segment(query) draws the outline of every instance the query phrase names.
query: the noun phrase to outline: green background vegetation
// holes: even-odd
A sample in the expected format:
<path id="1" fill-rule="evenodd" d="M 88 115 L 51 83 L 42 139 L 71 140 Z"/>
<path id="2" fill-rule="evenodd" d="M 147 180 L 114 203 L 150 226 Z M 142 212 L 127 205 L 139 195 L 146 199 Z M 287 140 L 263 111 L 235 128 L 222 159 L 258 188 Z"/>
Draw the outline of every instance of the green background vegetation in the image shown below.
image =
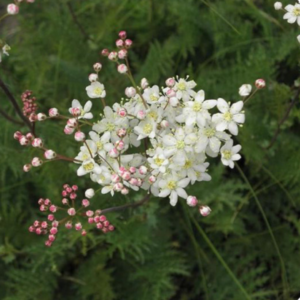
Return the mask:
<path id="1" fill-rule="evenodd" d="M 125 77 L 118 74 L 114 64 L 99 56 L 100 49 L 113 47 L 118 31 L 126 30 L 134 43 L 130 58 L 135 78 L 147 77 L 152 84 L 163 85 L 166 78 L 176 75 L 189 76 L 197 82 L 199 89 L 204 89 L 208 99 L 221 97 L 233 101 L 239 101 L 238 88 L 243 83 L 253 83 L 258 78 L 265 78 L 268 86 L 246 104 L 246 122 L 235 141 L 242 145 L 242 160 L 238 163 L 245 177 L 236 168 L 232 171 L 223 167 L 219 161 L 212 161 L 210 168 L 212 181 L 195 184 L 188 191 L 214 210 L 208 218 L 201 217 L 196 209 L 188 208 L 183 200 L 173 209 L 167 199 L 152 199 L 146 206 L 108 215 L 118 229 L 113 233 L 105 235 L 95 231 L 83 238 L 77 233 L 60 231 L 52 248 L 44 247 L 44 238 L 28 233 L 28 227 L 32 221 L 40 217 L 37 201 L 40 197 L 49 198 L 55 203 L 59 204 L 61 187 L 66 182 L 79 185 L 81 191 L 92 186 L 88 177 L 76 178 L 76 166 L 63 162 L 53 162 L 25 174 L 21 169 L 38 151 L 31 148 L 20 147 L 12 137 L 18 127 L 0 116 L 0 299 L 11 300 L 47 299 L 80 300 L 190 300 L 297 299 L 300 295 L 300 208 L 299 168 L 300 164 L 299 97 L 294 99 L 295 104 L 288 118 L 283 124 L 273 146 L 266 150 L 297 91 L 293 84 L 299 75 L 299 45 L 296 39 L 298 26 L 288 24 L 282 20 L 283 13 L 273 10 L 273 0 L 193 0 L 135 1 L 131 0 L 37 1 L 33 5 L 22 4 L 19 15 L 7 18 L 1 25 L 1 37 L 12 47 L 11 56 L 0 65 L 0 75 L 19 101 L 21 93 L 28 88 L 35 92 L 41 112 L 56 106 L 62 113 L 66 112 L 72 99 L 87 100 L 85 88 L 88 84 L 87 75 L 92 72 L 92 64 L 99 60 L 104 64 L 99 78 L 106 86 L 109 103 L 119 101 L 129 83 Z M 38 124 L 38 132 L 49 147 L 68 156 L 76 155 L 78 144 L 62 133 L 64 122 L 48 122 Z M 143 196 L 132 193 L 126 198 L 119 196 L 97 196 L 93 201 L 93 208 L 105 208 L 139 199 Z M 13 116 L 17 117 L 4 93 L 0 90 L 0 106 Z M 94 100 L 94 112 L 101 112 L 101 102 Z M 70 8 L 84 29 L 80 30 L 71 13 Z M 0 1 L 4 11 L 7 1 Z"/>

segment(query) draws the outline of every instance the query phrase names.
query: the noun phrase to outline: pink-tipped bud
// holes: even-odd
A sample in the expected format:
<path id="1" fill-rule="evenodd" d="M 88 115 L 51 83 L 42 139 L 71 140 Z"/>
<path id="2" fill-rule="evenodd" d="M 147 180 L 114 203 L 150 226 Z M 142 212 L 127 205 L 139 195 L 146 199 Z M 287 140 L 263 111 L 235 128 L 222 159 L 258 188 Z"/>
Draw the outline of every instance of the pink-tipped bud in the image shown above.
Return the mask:
<path id="1" fill-rule="evenodd" d="M 96 223 L 100 222 L 100 216 L 95 216 L 94 219 L 95 224 Z"/>
<path id="2" fill-rule="evenodd" d="M 46 150 L 44 153 L 44 157 L 49 160 L 54 159 L 56 157 L 56 153 L 52 150 Z"/>
<path id="3" fill-rule="evenodd" d="M 206 216 L 207 216 L 211 213 L 211 209 L 207 206 L 201 206 L 199 210 L 201 215 L 205 217 Z"/>
<path id="4" fill-rule="evenodd" d="M 110 231 L 114 231 L 114 229 L 115 229 L 113 225 L 109 225 L 108 230 Z"/>
<path id="5" fill-rule="evenodd" d="M 116 42 L 116 46 L 119 48 L 122 48 L 124 45 L 124 41 L 122 39 L 118 39 Z"/>
<path id="6" fill-rule="evenodd" d="M 92 217 L 94 215 L 94 211 L 90 210 L 86 211 L 86 216 L 88 217 Z"/>
<path id="7" fill-rule="evenodd" d="M 91 74 L 90 74 L 88 79 L 89 79 L 90 82 L 96 82 L 98 79 L 98 75 L 94 73 L 93 73 Z"/>
<path id="8" fill-rule="evenodd" d="M 129 52 L 125 49 L 122 49 L 118 51 L 118 58 L 121 59 L 125 59 L 127 57 L 128 53 Z"/>
<path id="9" fill-rule="evenodd" d="M 76 185 L 72 185 L 72 189 L 73 191 L 77 191 L 78 190 L 78 186 Z"/>
<path id="10" fill-rule="evenodd" d="M 136 172 L 136 168 L 132 166 L 132 167 L 129 168 L 130 173 L 134 174 Z"/>
<path id="11" fill-rule="evenodd" d="M 118 192 L 120 192 L 122 190 L 123 186 L 123 184 L 121 183 L 116 183 L 115 185 L 114 183 L 113 189 Z"/>
<path id="12" fill-rule="evenodd" d="M 51 203 L 50 199 L 45 199 L 44 201 L 44 205 L 48 206 L 52 204 Z"/>
<path id="13" fill-rule="evenodd" d="M 147 167 L 143 166 L 140 166 L 139 171 L 139 172 L 141 175 L 145 175 L 146 174 L 148 170 Z"/>
<path id="14" fill-rule="evenodd" d="M 117 183 L 120 182 L 120 177 L 116 174 L 112 174 L 111 177 L 111 179 L 113 183 Z"/>
<path id="15" fill-rule="evenodd" d="M 93 224 L 94 223 L 94 219 L 95 218 L 92 217 L 88 218 L 88 222 L 89 224 Z"/>
<path id="16" fill-rule="evenodd" d="M 131 176 L 131 173 L 129 171 L 125 171 L 122 175 L 122 178 L 127 181 L 130 180 Z"/>
<path id="17" fill-rule="evenodd" d="M 141 186 L 143 182 L 142 179 L 138 178 L 137 179 L 137 186 L 140 187 Z"/>
<path id="18" fill-rule="evenodd" d="M 36 220 L 35 222 L 34 220 L 33 226 L 35 227 L 39 227 L 40 226 L 40 222 Z"/>
<path id="19" fill-rule="evenodd" d="M 141 84 L 140 84 L 142 88 L 143 89 L 147 88 L 149 85 L 148 80 L 145 78 L 144 77 L 141 81 Z"/>
<path id="20" fill-rule="evenodd" d="M 50 229 L 50 233 L 53 235 L 57 234 L 58 231 L 57 227 L 53 227 Z"/>
<path id="21" fill-rule="evenodd" d="M 119 156 L 119 153 L 117 149 L 116 148 L 112 148 L 109 152 L 110 153 L 108 153 L 110 157 L 115 158 Z"/>
<path id="22" fill-rule="evenodd" d="M 173 87 L 175 84 L 175 79 L 173 78 L 168 78 L 165 83 L 167 83 L 165 84 L 169 87 Z"/>
<path id="23" fill-rule="evenodd" d="M 29 232 L 35 232 L 36 229 L 32 226 L 31 226 L 28 228 Z"/>
<path id="24" fill-rule="evenodd" d="M 35 122 L 37 119 L 37 115 L 35 113 L 31 113 L 28 118 L 30 122 Z"/>
<path id="25" fill-rule="evenodd" d="M 255 82 L 255 86 L 259 89 L 261 89 L 265 87 L 266 85 L 266 83 L 264 79 L 257 79 Z"/>
<path id="26" fill-rule="evenodd" d="M 20 131 L 16 131 L 14 134 L 14 139 L 18 140 L 22 137 L 22 133 Z"/>
<path id="27" fill-rule="evenodd" d="M 50 247 L 52 246 L 52 242 L 48 240 L 46 241 L 45 242 L 45 246 Z"/>
<path id="28" fill-rule="evenodd" d="M 48 207 L 42 204 L 41 206 L 40 204 L 40 211 L 43 211 L 41 212 L 46 211 L 48 210 Z"/>
<path id="29" fill-rule="evenodd" d="M 132 45 L 133 43 L 132 40 L 128 39 L 127 39 L 125 41 L 125 46 L 128 50 Z"/>
<path id="30" fill-rule="evenodd" d="M 162 120 L 160 124 L 162 128 L 165 128 L 169 127 L 169 122 L 166 120 Z"/>
<path id="31" fill-rule="evenodd" d="M 99 62 L 98 62 L 94 64 L 93 67 L 95 71 L 96 73 L 97 71 L 97 73 L 101 71 L 102 67 L 102 64 Z"/>
<path id="32" fill-rule="evenodd" d="M 79 231 L 80 230 L 82 229 L 82 224 L 79 222 L 75 224 L 75 230 Z"/>
<path id="33" fill-rule="evenodd" d="M 37 167 L 41 166 L 43 162 L 40 158 L 36 157 L 34 157 L 31 162 L 32 166 Z"/>
<path id="34" fill-rule="evenodd" d="M 59 222 L 56 220 L 52 222 L 52 227 L 58 227 L 59 226 Z"/>
<path id="35" fill-rule="evenodd" d="M 90 189 L 92 188 L 88 189 L 85 191 L 85 196 L 90 199 L 91 198 L 95 195 L 95 193 L 94 189 Z"/>
<path id="36" fill-rule="evenodd" d="M 71 187 L 69 185 L 66 189 L 67 193 L 69 193 L 69 194 L 73 191 Z"/>
<path id="37" fill-rule="evenodd" d="M 30 164 L 25 164 L 23 167 L 23 171 L 25 172 L 29 172 L 32 167 L 32 165 Z"/>
<path id="38" fill-rule="evenodd" d="M 64 129 L 64 133 L 68 135 L 70 135 L 74 132 L 75 128 L 71 127 L 70 127 L 66 125 Z"/>
<path id="39" fill-rule="evenodd" d="M 126 168 L 122 166 L 121 166 L 118 171 L 118 173 L 121 177 L 123 175 L 126 170 Z"/>
<path id="40" fill-rule="evenodd" d="M 167 97 L 170 98 L 175 97 L 176 96 L 176 92 L 172 89 L 168 89 L 166 92 Z"/>
<path id="41" fill-rule="evenodd" d="M 30 142 L 34 139 L 34 135 L 32 133 L 28 133 L 27 132 L 26 137 Z"/>
<path id="42" fill-rule="evenodd" d="M 129 98 L 131 98 L 135 96 L 136 94 L 136 89 L 133 87 L 127 87 L 125 90 L 125 95 Z"/>
<path id="43" fill-rule="evenodd" d="M 91 204 L 90 203 L 88 199 L 83 199 L 82 202 L 82 206 L 87 207 Z"/>
<path id="44" fill-rule="evenodd" d="M 48 220 L 52 222 L 53 220 L 54 222 L 55 216 L 53 214 L 49 214 L 47 218 Z"/>
<path id="45" fill-rule="evenodd" d="M 104 227 L 102 230 L 103 233 L 107 233 L 109 231 L 108 228 Z"/>
<path id="46" fill-rule="evenodd" d="M 83 236 L 86 236 L 87 234 L 86 230 L 83 229 L 81 232 L 82 237 Z"/>
<path id="47" fill-rule="evenodd" d="M 119 151 L 123 150 L 125 146 L 125 144 L 123 140 L 119 140 L 121 141 L 117 141 L 115 144 L 116 149 Z"/>
<path id="48" fill-rule="evenodd" d="M 75 140 L 79 142 L 81 142 L 85 140 L 85 134 L 81 131 L 77 131 L 74 136 Z"/>
<path id="49" fill-rule="evenodd" d="M 36 228 L 35 232 L 38 236 L 39 235 L 42 233 L 42 229 L 40 228 Z"/>
<path id="50" fill-rule="evenodd" d="M 124 128 L 119 128 L 121 129 L 118 129 L 117 133 L 118 137 L 122 138 L 126 136 L 127 132 L 128 131 Z"/>
<path id="51" fill-rule="evenodd" d="M 145 119 L 146 115 L 146 112 L 143 110 L 139 110 L 137 113 L 137 118 L 141 120 Z"/>
<path id="52" fill-rule="evenodd" d="M 77 126 L 78 124 L 78 123 L 77 119 L 73 118 L 69 118 L 71 119 L 68 119 L 67 124 L 68 127 L 73 127 L 73 128 Z"/>
<path id="53" fill-rule="evenodd" d="M 68 214 L 68 215 L 72 216 L 76 215 L 76 211 L 75 208 L 69 208 L 67 212 Z"/>
<path id="54" fill-rule="evenodd" d="M 101 51 L 101 55 L 104 56 L 108 56 L 109 54 L 109 50 L 108 49 L 104 49 Z"/>
<path id="55" fill-rule="evenodd" d="M 119 65 L 118 65 L 117 69 L 119 73 L 124 74 L 128 71 L 128 69 L 126 65 L 125 64 L 121 64 Z"/>
<path id="56" fill-rule="evenodd" d="M 48 227 L 48 223 L 45 221 L 44 220 L 41 224 L 42 229 L 43 228 L 47 228 Z"/>
<path id="57" fill-rule="evenodd" d="M 156 180 L 156 177 L 153 175 L 151 175 L 148 180 L 149 182 L 149 183 L 153 184 Z"/>
<path id="58" fill-rule="evenodd" d="M 44 113 L 38 113 L 37 116 L 37 120 L 40 121 L 44 121 L 47 117 Z"/>
<path id="59" fill-rule="evenodd" d="M 124 39 L 122 40 L 126 39 L 127 35 L 126 31 L 120 31 L 118 35 L 119 35 L 120 39 Z"/>
<path id="60" fill-rule="evenodd" d="M 55 205 L 51 205 L 49 208 L 50 212 L 55 213 L 57 211 L 57 207 Z"/>
<path id="61" fill-rule="evenodd" d="M 40 205 L 44 204 L 44 199 L 42 198 L 41 197 L 38 201 L 39 206 Z"/>
<path id="62" fill-rule="evenodd" d="M 68 205 L 69 202 L 67 198 L 63 198 L 62 201 L 63 206 L 64 205 Z"/>
<path id="63" fill-rule="evenodd" d="M 76 107 L 72 107 L 70 110 L 70 113 L 75 117 L 76 117 L 80 116 L 81 112 L 80 108 Z M 73 127 L 72 125 L 71 127 Z"/>
<path id="64" fill-rule="evenodd" d="M 48 238 L 49 241 L 52 242 L 55 240 L 55 236 L 53 235 L 49 235 Z"/>
<path id="65" fill-rule="evenodd" d="M 59 115 L 58 109 L 56 108 L 50 108 L 49 111 L 49 117 L 55 117 Z"/>
<path id="66" fill-rule="evenodd" d="M 126 117 L 127 115 L 127 110 L 124 108 L 120 108 L 117 113 L 119 113 L 117 114 L 121 117 Z"/>
<path id="67" fill-rule="evenodd" d="M 103 228 L 103 224 L 101 223 L 97 223 L 96 226 L 98 229 L 102 229 Z"/>
<path id="68" fill-rule="evenodd" d="M 108 59 L 112 61 L 116 61 L 118 57 L 118 56 L 117 52 L 113 51 L 109 53 L 108 58 Z"/>
<path id="69" fill-rule="evenodd" d="M 62 196 L 65 197 L 69 194 L 68 193 L 65 189 L 63 192 L 62 190 Z"/>
<path id="70" fill-rule="evenodd" d="M 105 215 L 101 215 L 100 218 L 100 222 L 102 222 L 106 221 L 106 216 Z"/>
<path id="71" fill-rule="evenodd" d="M 196 197 L 194 196 L 188 196 L 187 199 L 187 204 L 192 207 L 195 207 L 198 203 L 198 201 Z"/>
<path id="72" fill-rule="evenodd" d="M 129 193 L 129 189 L 125 188 L 124 188 L 121 190 L 121 194 L 126 195 Z"/>
<path id="73" fill-rule="evenodd" d="M 41 139 L 40 138 L 36 138 L 32 141 L 31 145 L 34 147 L 38 148 L 43 147 L 43 143 Z"/>
<path id="74" fill-rule="evenodd" d="M 76 200 L 77 194 L 75 193 L 71 193 L 70 195 L 70 199 L 74 200 L 75 198 Z"/>
<path id="75" fill-rule="evenodd" d="M 13 15 L 18 14 L 19 10 L 19 7 L 17 5 L 13 4 L 9 4 L 7 7 L 7 12 L 9 15 Z"/>
<path id="76" fill-rule="evenodd" d="M 103 222 L 103 225 L 106 227 L 108 227 L 110 224 L 111 223 L 107 220 Z"/>
<path id="77" fill-rule="evenodd" d="M 65 228 L 67 229 L 71 229 L 72 227 L 72 223 L 73 222 L 69 221 L 65 224 Z"/>
<path id="78" fill-rule="evenodd" d="M 20 137 L 19 141 L 20 145 L 25 146 L 29 144 L 29 140 L 25 137 L 27 136 L 25 136 L 24 135 Z"/>
<path id="79" fill-rule="evenodd" d="M 129 181 L 130 184 L 134 186 L 137 186 L 138 184 L 138 182 L 137 178 L 131 178 Z"/>

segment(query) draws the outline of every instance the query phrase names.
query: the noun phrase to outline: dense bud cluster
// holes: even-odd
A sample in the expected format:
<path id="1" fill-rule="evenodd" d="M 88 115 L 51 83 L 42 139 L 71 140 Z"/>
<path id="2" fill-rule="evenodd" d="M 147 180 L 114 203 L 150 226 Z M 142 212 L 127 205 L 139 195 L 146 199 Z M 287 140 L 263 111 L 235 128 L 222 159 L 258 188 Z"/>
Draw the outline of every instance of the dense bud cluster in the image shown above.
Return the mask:
<path id="1" fill-rule="evenodd" d="M 29 117 L 29 118 L 31 122 L 35 121 L 36 117 L 35 113 L 36 113 L 37 110 L 36 97 L 32 97 L 32 91 L 26 90 L 28 91 L 23 92 L 21 96 L 21 98 L 23 102 L 23 112 L 24 116 Z"/>

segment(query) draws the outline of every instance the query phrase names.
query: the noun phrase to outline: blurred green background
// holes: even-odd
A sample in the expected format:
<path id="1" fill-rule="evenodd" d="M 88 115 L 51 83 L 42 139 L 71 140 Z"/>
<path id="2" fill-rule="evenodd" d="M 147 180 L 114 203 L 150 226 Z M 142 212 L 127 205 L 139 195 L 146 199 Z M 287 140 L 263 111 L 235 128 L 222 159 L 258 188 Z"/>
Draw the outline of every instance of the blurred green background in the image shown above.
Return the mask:
<path id="1" fill-rule="evenodd" d="M 65 183 L 78 184 L 82 193 L 86 187 L 94 187 L 88 177 L 76 178 L 76 166 L 63 162 L 53 162 L 24 174 L 22 166 L 40 153 L 35 149 L 21 147 L 12 135 L 19 127 L 0 116 L 0 299 L 11 300 L 47 299 L 110 300 L 190 300 L 297 299 L 300 295 L 300 208 L 300 153 L 299 98 L 294 98 L 295 91 L 294 82 L 299 77 L 299 45 L 296 39 L 298 26 L 287 24 L 282 18 L 283 12 L 274 11 L 273 0 L 163 0 L 131 0 L 37 1 L 33 4 L 22 3 L 19 15 L 7 18 L 1 24 L 0 35 L 12 48 L 11 55 L 0 64 L 0 76 L 19 101 L 21 93 L 29 88 L 37 98 L 40 112 L 56 106 L 64 115 L 74 98 L 84 102 L 88 99 L 85 90 L 93 63 L 99 61 L 104 64 L 99 78 L 106 86 L 109 104 L 119 101 L 129 83 L 125 77 L 117 73 L 115 65 L 100 57 L 99 52 L 104 48 L 112 49 L 118 32 L 125 29 L 135 44 L 129 57 L 136 80 L 146 77 L 151 84 L 163 85 L 166 78 L 176 75 L 191 77 L 210 99 L 221 97 L 234 101 L 239 101 L 238 88 L 245 83 L 253 83 L 258 78 L 265 78 L 268 86 L 246 104 L 246 122 L 235 141 L 242 145 L 242 159 L 239 163 L 245 177 L 236 169 L 228 170 L 217 160 L 211 161 L 210 172 L 213 181 L 196 184 L 188 190 L 214 211 L 205 219 L 194 209 L 188 208 L 183 200 L 173 209 L 167 199 L 152 199 L 147 205 L 107 216 L 118 227 L 115 232 L 105 235 L 94 231 L 83 238 L 77 233 L 59 231 L 57 240 L 51 248 L 44 247 L 44 238 L 28 233 L 28 226 L 40 216 L 37 201 L 40 197 L 49 198 L 55 203 L 59 204 L 61 187 Z M 63 133 L 64 121 L 38 123 L 38 132 L 49 147 L 68 156 L 75 156 L 79 145 Z M 94 197 L 93 208 L 104 208 L 140 199 L 143 195 L 129 194 L 129 198 L 102 196 Z M 274 144 L 266 150 L 293 98 L 295 103 Z M 0 90 L 0 107 L 18 119 L 5 94 Z M 94 116 L 102 111 L 100 101 L 94 101 Z M 2 0 L 0 6 L 4 13 L 7 3 Z"/>

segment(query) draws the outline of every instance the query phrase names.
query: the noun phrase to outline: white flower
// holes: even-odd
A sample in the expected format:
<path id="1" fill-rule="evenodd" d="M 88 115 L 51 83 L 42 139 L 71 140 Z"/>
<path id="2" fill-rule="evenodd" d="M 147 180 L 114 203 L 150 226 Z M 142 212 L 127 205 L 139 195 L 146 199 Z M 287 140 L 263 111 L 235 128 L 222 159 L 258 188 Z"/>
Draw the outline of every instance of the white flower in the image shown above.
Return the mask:
<path id="1" fill-rule="evenodd" d="M 69 111 L 72 115 L 74 110 L 78 109 L 80 112 L 78 119 L 91 119 L 93 118 L 93 114 L 90 111 L 92 107 L 92 103 L 91 101 L 87 101 L 83 108 L 79 101 L 75 99 L 72 102 L 72 106 L 73 107 L 69 108 Z"/>
<path id="2" fill-rule="evenodd" d="M 281 2 L 275 2 L 274 5 L 275 10 L 279 10 L 283 8 L 281 7 L 283 6 Z"/>
<path id="3" fill-rule="evenodd" d="M 236 154 L 241 150 L 241 145 L 237 145 L 233 146 L 233 140 L 230 140 L 225 143 L 225 144 L 221 149 L 221 159 L 222 163 L 226 166 L 229 166 L 230 168 L 234 168 L 234 161 L 240 160 L 241 156 L 240 154 Z"/>
<path id="4" fill-rule="evenodd" d="M 150 163 L 150 167 L 155 170 L 151 173 L 155 175 L 160 172 L 161 173 L 165 173 L 166 171 L 166 167 L 168 166 L 169 162 L 170 161 L 166 158 L 162 148 L 157 148 L 156 150 L 156 154 L 152 157 L 154 158 L 148 158 L 148 162 Z"/>
<path id="5" fill-rule="evenodd" d="M 98 174 L 100 174 L 102 170 L 101 171 L 101 167 L 94 161 L 95 160 L 91 158 L 89 159 L 84 161 L 77 171 L 77 175 L 80 176 L 82 176 L 92 172 Z"/>
<path id="6" fill-rule="evenodd" d="M 143 97 L 146 101 L 147 103 L 152 104 L 156 103 L 155 104 L 163 102 L 165 99 L 165 97 L 160 95 L 159 90 L 159 88 L 156 84 L 155 86 L 147 88 L 144 90 Z"/>
<path id="7" fill-rule="evenodd" d="M 90 137 L 97 147 L 97 153 L 103 157 L 106 157 L 106 153 L 110 151 L 115 146 L 111 143 L 110 142 L 110 132 L 105 132 L 100 138 L 100 135 L 93 131 L 92 131 L 90 132 L 89 133 Z"/>
<path id="8" fill-rule="evenodd" d="M 177 205 L 178 197 L 179 196 L 183 198 L 186 199 L 188 196 L 184 188 L 189 184 L 190 180 L 187 178 L 182 179 L 178 180 L 179 179 L 175 177 L 177 176 L 169 175 L 169 176 L 159 182 L 159 186 L 161 189 L 160 194 L 159 192 L 158 196 L 163 198 L 169 195 L 170 195 L 170 204 L 173 206 Z"/>
<path id="9" fill-rule="evenodd" d="M 95 193 L 94 189 L 90 188 L 91 189 L 87 189 L 85 192 L 85 196 L 90 199 L 91 198 L 95 195 Z"/>
<path id="10" fill-rule="evenodd" d="M 80 147 L 80 151 L 76 157 L 74 158 L 77 160 L 83 161 L 87 160 L 96 156 L 97 148 L 96 144 L 92 141 L 91 140 L 87 140 L 86 143 L 87 144 Z"/>
<path id="11" fill-rule="evenodd" d="M 147 119 L 146 119 L 142 121 L 138 124 L 139 125 L 134 127 L 134 130 L 138 136 L 137 140 L 139 140 L 147 137 L 154 138 L 156 135 L 156 124 L 153 120 Z"/>
<path id="12" fill-rule="evenodd" d="M 96 98 L 104 98 L 106 95 L 106 93 L 104 85 L 99 82 L 92 82 L 91 85 L 87 86 L 86 89 L 88 96 L 93 99 Z"/>
<path id="13" fill-rule="evenodd" d="M 284 15 L 283 19 L 286 19 L 288 23 L 295 23 L 297 20 L 297 22 L 300 27 L 300 4 L 297 4 L 293 5 L 287 5 L 285 8 L 285 10 L 288 12 Z"/>
<path id="14" fill-rule="evenodd" d="M 193 81 L 187 81 L 181 78 L 178 82 L 177 81 L 174 87 L 173 88 L 175 92 L 176 90 L 176 96 L 178 99 L 182 99 L 184 101 L 188 101 L 192 95 L 192 97 L 194 97 L 196 93 L 193 89 L 196 85 L 197 84 Z"/>
<path id="15" fill-rule="evenodd" d="M 249 96 L 252 90 L 252 86 L 249 84 L 243 84 L 239 89 L 239 95 L 243 97 L 248 96 Z"/>
<path id="16" fill-rule="evenodd" d="M 241 112 L 241 111 L 243 107 L 243 101 L 239 101 L 235 103 L 230 107 L 224 99 L 220 98 L 218 100 L 217 106 L 219 110 L 222 114 L 218 113 L 212 116 L 212 121 L 216 123 L 217 123 L 216 128 L 219 131 L 223 131 L 227 129 L 228 129 L 231 134 L 236 135 L 238 134 L 238 128 L 237 124 L 241 124 L 245 122 L 245 116 L 243 112 Z"/>

